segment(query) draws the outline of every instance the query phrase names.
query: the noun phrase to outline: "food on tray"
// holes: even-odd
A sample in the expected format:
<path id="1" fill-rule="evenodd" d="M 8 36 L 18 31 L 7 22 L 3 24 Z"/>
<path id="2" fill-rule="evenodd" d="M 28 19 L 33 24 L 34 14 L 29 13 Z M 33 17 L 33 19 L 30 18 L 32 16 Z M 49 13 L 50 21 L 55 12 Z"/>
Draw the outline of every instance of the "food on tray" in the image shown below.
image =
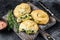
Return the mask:
<path id="1" fill-rule="evenodd" d="M 42 10 L 35 10 L 31 12 L 31 15 L 36 23 L 41 24 L 47 24 L 49 21 L 49 17 L 47 13 Z"/>
<path id="2" fill-rule="evenodd" d="M 1 20 L 0 21 L 0 30 L 1 30 L 7 27 L 7 23 L 3 20 L 5 19 Z"/>
<path id="3" fill-rule="evenodd" d="M 33 19 L 32 18 L 30 14 L 26 14 L 22 16 L 17 18 L 17 22 L 21 22 L 29 19 Z"/>
<path id="4" fill-rule="evenodd" d="M 35 10 L 31 12 L 31 9 L 29 4 L 25 3 L 21 3 L 19 6 L 18 4 L 12 13 L 12 10 L 8 12 L 7 18 L 7 22 L 9 26 L 8 29 L 11 29 L 16 28 L 17 32 L 21 31 L 26 33 L 29 34 L 33 33 L 37 33 L 39 29 L 38 24 L 47 24 L 49 21 L 49 17 L 47 13 L 42 10 L 37 9 L 39 10 Z M 14 15 L 13 16 L 13 14 L 14 14 Z M 15 17 L 14 18 L 14 16 L 15 16 Z M 19 24 L 20 24 L 20 25 L 19 26 Z"/>
<path id="5" fill-rule="evenodd" d="M 18 5 L 17 5 L 15 9 L 14 10 L 14 15 L 15 17 L 19 17 L 26 14 L 30 13 L 31 11 L 30 5 L 26 3 L 22 3 Z"/>
<path id="6" fill-rule="evenodd" d="M 32 33 L 36 33 L 38 30 L 39 29 L 38 26 L 34 21 L 30 20 L 25 20 L 27 21 L 22 22 L 19 27 L 19 31 L 24 31 L 28 34 Z"/>

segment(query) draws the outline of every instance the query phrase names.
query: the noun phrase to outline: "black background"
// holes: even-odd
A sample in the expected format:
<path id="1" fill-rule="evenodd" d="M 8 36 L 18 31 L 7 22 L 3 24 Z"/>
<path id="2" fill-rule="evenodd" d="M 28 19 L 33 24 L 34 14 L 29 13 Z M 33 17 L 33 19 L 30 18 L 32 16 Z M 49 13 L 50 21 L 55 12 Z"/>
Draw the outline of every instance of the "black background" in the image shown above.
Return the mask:
<path id="1" fill-rule="evenodd" d="M 23 0 L 0 0 L 0 17 L 4 16 L 8 11 L 10 9 L 15 9 L 13 8 Z M 42 0 L 43 3 L 54 13 L 56 17 L 60 18 L 60 0 Z M 1 32 L 0 30 L 0 40 L 21 40 L 15 33 L 15 32 L 11 30 L 12 31 L 8 31 L 6 30 Z M 45 31 L 49 33 L 49 35 L 50 33 L 52 37 L 53 36 L 56 40 L 60 40 L 60 23 L 58 21 L 55 25 L 50 28 L 46 30 Z M 46 40 L 39 34 L 35 40 Z"/>

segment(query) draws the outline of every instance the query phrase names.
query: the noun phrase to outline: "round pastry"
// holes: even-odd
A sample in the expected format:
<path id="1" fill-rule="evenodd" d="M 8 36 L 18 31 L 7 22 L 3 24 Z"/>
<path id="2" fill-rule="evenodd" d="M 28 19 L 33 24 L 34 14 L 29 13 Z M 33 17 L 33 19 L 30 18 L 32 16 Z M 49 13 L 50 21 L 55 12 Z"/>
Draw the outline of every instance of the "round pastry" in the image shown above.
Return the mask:
<path id="1" fill-rule="evenodd" d="M 31 15 L 36 23 L 41 24 L 47 24 L 49 20 L 49 17 L 47 13 L 42 10 L 35 10 L 31 12 Z"/>
<path id="2" fill-rule="evenodd" d="M 29 4 L 25 3 L 21 3 L 19 6 L 18 4 L 14 10 L 14 13 L 15 17 L 19 17 L 23 15 L 31 12 L 31 9 Z"/>
<path id="3" fill-rule="evenodd" d="M 38 30 L 38 26 L 34 21 L 30 20 L 25 20 L 27 21 L 22 22 L 19 27 L 19 31 L 25 31 L 27 34 L 32 33 L 36 33 Z"/>

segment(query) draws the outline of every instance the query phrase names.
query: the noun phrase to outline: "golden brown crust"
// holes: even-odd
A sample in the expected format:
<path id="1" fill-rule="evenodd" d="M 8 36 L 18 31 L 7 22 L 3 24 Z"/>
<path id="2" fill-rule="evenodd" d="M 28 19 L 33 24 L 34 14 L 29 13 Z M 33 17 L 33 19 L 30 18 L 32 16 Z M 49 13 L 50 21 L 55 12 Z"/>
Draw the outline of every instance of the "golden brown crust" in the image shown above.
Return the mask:
<path id="1" fill-rule="evenodd" d="M 47 13 L 42 10 L 35 10 L 31 12 L 31 15 L 36 23 L 41 24 L 47 24 L 49 20 L 49 17 Z"/>
<path id="2" fill-rule="evenodd" d="M 36 33 L 38 30 L 38 26 L 34 21 L 30 20 L 25 20 L 27 21 L 22 22 L 19 27 L 19 30 L 22 31 L 22 29 L 27 30 L 32 30 Z"/>
<path id="3" fill-rule="evenodd" d="M 29 4 L 25 3 L 20 3 L 22 4 L 17 5 L 13 12 L 16 18 L 17 17 L 18 17 L 31 12 L 31 9 Z"/>

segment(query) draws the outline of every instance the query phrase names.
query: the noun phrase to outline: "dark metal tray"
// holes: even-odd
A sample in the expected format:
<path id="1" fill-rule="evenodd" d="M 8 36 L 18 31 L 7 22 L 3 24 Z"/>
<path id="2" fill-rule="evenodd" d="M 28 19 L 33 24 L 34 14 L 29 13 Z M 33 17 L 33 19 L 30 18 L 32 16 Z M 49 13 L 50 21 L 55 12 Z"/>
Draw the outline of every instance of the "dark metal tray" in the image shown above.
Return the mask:
<path id="1" fill-rule="evenodd" d="M 16 1 L 16 0 L 8 1 L 6 0 L 6 1 L 3 0 L 1 2 L 2 5 L 1 5 L 0 10 L 2 10 L 0 11 L 1 13 L 0 15 L 1 15 L 1 17 L 6 13 L 6 14 L 9 9 L 13 9 L 13 7 L 14 7 L 21 2 L 20 1 Z M 50 33 L 56 40 L 59 40 L 59 36 L 58 35 L 60 34 L 60 30 L 59 30 L 60 28 L 59 28 L 59 25 L 60 23 L 58 22 L 56 24 L 57 24 L 50 28 L 51 28 L 46 30 L 48 33 Z M 1 34 L 1 40 L 8 40 L 9 35 L 13 35 L 13 33 L 12 34 L 9 34 L 10 32 L 9 33 L 8 32 L 5 33 L 5 32 L 0 33 Z M 48 6 L 50 10 L 51 9 L 51 11 L 55 12 L 55 11 L 58 11 L 53 9 L 53 10 L 51 8 L 53 7 L 50 7 L 51 6 L 51 2 L 47 2 L 47 3 L 45 2 L 47 6 L 49 4 L 50 6 Z M 43 40 L 40 34 L 39 34 L 39 36 L 36 38 L 36 40 Z M 15 39 L 14 36 L 12 37 L 12 36 L 10 36 L 11 38 L 9 40 L 14 40 Z M 5 39 L 2 39 L 2 35 L 5 37 Z M 56 32 L 58 32 L 58 34 Z M 7 35 L 6 33 L 8 33 Z M 14 34 L 15 36 L 16 34 Z M 8 36 L 8 37 L 5 36 Z M 56 12 L 58 14 L 58 13 Z M 14 5 L 13 4 L 14 4 Z M 15 4 L 16 4 L 16 5 Z M 39 6 L 38 6 L 39 7 Z M 3 13 L 3 14 L 2 13 Z M 57 26 L 57 27 L 56 26 Z M 58 31 L 57 30 L 58 30 Z M 54 34 L 54 35 L 53 34 Z M 16 39 L 17 40 L 17 39 Z M 19 39 L 18 40 L 19 40 Z"/>

